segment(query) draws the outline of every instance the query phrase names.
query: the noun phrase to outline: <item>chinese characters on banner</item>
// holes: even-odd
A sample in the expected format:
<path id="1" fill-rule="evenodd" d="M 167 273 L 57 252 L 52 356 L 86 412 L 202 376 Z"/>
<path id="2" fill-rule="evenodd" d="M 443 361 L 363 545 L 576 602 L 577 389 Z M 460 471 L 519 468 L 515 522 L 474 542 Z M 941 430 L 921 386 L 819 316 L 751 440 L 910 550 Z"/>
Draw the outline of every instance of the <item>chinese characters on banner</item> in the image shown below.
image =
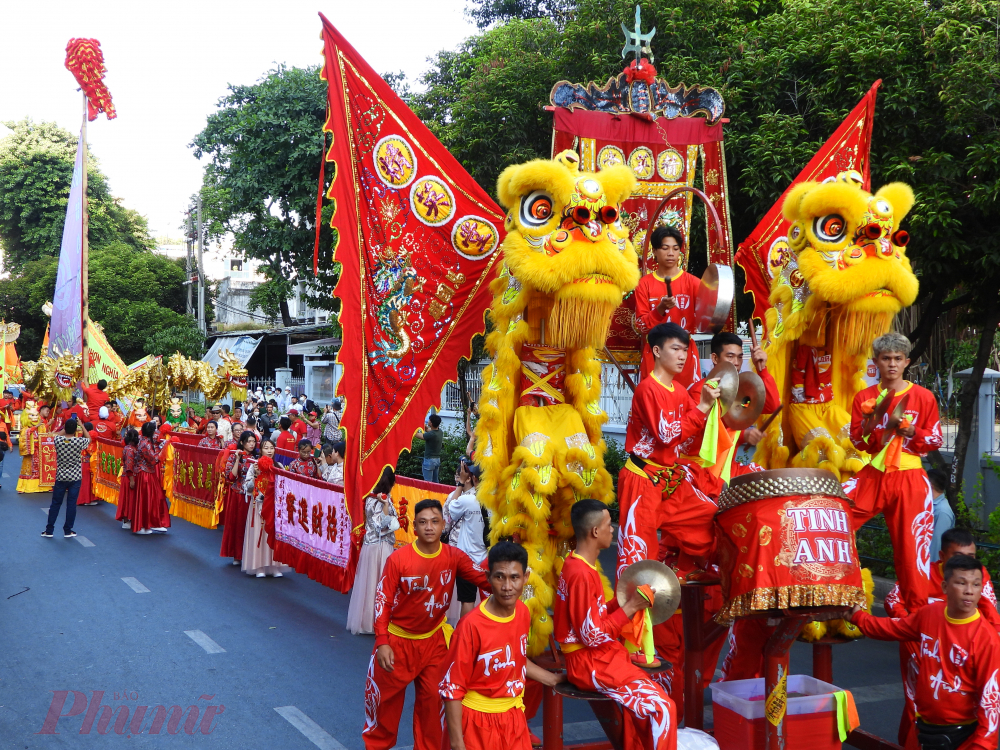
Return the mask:
<path id="1" fill-rule="evenodd" d="M 219 522 L 215 503 L 217 478 L 215 462 L 220 453 L 217 449 L 200 447 L 183 442 L 172 440 L 173 454 L 173 472 L 171 492 L 171 515 L 175 516 L 207 528 L 215 528 Z"/>
<path id="2" fill-rule="evenodd" d="M 329 484 L 322 481 L 288 473 L 279 469 L 275 471 L 274 523 L 275 531 L 274 547 L 276 561 L 289 562 L 280 551 L 280 545 L 288 545 L 320 561 L 345 569 L 348 564 L 351 547 L 351 522 L 346 510 L 344 495 Z"/>
<path id="3" fill-rule="evenodd" d="M 91 462 L 92 486 L 92 493 L 104 501 L 117 505 L 120 486 L 119 474 L 122 468 L 122 456 L 123 448 L 120 441 L 97 437 L 96 445 Z"/>
<path id="4" fill-rule="evenodd" d="M 39 465 L 40 469 L 39 478 L 39 486 L 50 489 L 53 488 L 56 480 L 56 453 L 54 445 L 54 436 L 51 434 L 44 434 L 40 436 L 39 447 L 39 454 L 40 458 Z"/>

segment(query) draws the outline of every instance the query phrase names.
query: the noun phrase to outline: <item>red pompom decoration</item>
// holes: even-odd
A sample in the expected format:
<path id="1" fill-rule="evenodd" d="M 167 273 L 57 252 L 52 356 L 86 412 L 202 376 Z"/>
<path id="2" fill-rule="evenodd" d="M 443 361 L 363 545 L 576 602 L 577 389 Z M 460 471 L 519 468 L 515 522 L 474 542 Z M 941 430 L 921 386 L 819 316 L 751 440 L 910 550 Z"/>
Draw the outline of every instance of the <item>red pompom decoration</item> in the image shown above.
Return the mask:
<path id="1" fill-rule="evenodd" d="M 103 81 L 106 70 L 100 44 L 97 39 L 83 39 L 73 38 L 67 43 L 65 67 L 72 72 L 88 99 L 88 120 L 94 121 L 100 112 L 104 112 L 109 120 L 117 117 L 110 93 Z"/>

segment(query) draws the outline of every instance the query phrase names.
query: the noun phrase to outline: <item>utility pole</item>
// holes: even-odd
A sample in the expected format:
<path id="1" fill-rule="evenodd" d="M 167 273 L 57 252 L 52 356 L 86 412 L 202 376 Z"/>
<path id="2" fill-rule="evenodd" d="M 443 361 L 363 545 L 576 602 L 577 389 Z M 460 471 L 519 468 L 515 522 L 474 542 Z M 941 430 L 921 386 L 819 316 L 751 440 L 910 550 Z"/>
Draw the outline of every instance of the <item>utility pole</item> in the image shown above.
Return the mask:
<path id="1" fill-rule="evenodd" d="M 194 311 L 192 282 L 193 264 L 193 226 L 192 222 L 191 211 L 189 210 L 186 215 L 185 231 L 186 247 L 186 271 L 187 289 L 186 314 L 193 317 Z"/>
<path id="2" fill-rule="evenodd" d="M 207 329 L 205 313 L 205 278 L 203 260 L 203 235 L 202 212 L 202 200 L 199 193 L 197 205 L 197 254 L 198 276 L 198 317 L 199 327 L 202 332 L 207 335 Z"/>
<path id="3" fill-rule="evenodd" d="M 82 376 L 81 381 L 84 385 L 89 385 L 89 348 L 88 344 L 89 328 L 88 322 L 89 316 L 89 253 L 88 239 L 89 231 L 89 208 L 87 194 L 88 149 L 87 145 L 88 97 L 84 91 L 83 96 L 83 113 L 81 138 L 83 142 L 82 151 L 82 187 L 81 198 L 82 202 L 81 265 L 80 271 L 81 283 L 81 363 Z"/>

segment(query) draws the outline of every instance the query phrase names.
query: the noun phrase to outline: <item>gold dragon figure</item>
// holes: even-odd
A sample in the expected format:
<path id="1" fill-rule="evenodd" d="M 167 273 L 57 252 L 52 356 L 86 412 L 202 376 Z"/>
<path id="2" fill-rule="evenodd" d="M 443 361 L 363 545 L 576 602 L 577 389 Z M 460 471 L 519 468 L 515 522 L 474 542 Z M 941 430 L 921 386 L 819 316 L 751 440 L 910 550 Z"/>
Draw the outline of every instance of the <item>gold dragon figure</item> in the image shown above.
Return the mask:
<path id="1" fill-rule="evenodd" d="M 601 428 L 607 417 L 600 407 L 601 365 L 594 352 L 604 346 L 613 312 L 639 280 L 638 260 L 621 217 L 620 203 L 630 195 L 636 178 L 623 164 L 593 173 L 580 172 L 578 155 L 566 150 L 551 160 L 538 160 L 506 168 L 498 180 L 498 196 L 506 211 L 503 267 L 491 286 L 493 330 L 486 339 L 492 362 L 484 371 L 477 437 L 477 460 L 484 469 L 478 497 L 492 512 L 491 542 L 510 537 L 525 545 L 529 554 L 529 576 L 523 597 L 533 616 L 529 654 L 544 650 L 553 625 L 547 612 L 572 530 L 569 511 L 576 499 L 595 498 L 609 504 L 613 499 L 612 479 L 602 463 L 605 449 Z"/>
<path id="2" fill-rule="evenodd" d="M 772 308 L 766 312 L 768 365 L 786 405 L 780 420 L 775 420 L 758 446 L 754 461 L 770 469 L 793 467 L 830 469 L 843 481 L 861 469 L 864 461 L 849 441 L 850 410 L 854 397 L 864 386 L 863 376 L 873 340 L 889 330 L 895 314 L 915 301 L 919 286 L 904 248 L 910 237 L 898 227 L 915 202 L 912 190 L 904 183 L 891 183 L 872 194 L 863 189 L 861 174 L 851 170 L 823 183 L 807 182 L 794 187 L 783 202 L 783 214 L 790 223 L 786 245 L 775 243 L 768 260 L 773 279 L 770 297 Z M 830 387 L 822 391 L 822 401 L 806 398 L 827 380 Z M 802 366 L 810 372 L 803 383 Z"/>

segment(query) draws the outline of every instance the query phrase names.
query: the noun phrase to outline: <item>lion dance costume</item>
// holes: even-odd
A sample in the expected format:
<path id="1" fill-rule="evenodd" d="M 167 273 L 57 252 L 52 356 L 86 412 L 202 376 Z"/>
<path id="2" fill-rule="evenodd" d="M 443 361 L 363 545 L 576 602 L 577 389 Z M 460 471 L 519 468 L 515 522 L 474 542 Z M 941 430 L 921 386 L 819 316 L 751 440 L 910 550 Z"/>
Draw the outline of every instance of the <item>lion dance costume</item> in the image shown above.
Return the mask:
<path id="1" fill-rule="evenodd" d="M 626 166 L 615 166 L 593 174 L 579 171 L 579 156 L 567 150 L 550 159 L 508 167 L 499 177 L 498 194 L 506 212 L 503 268 L 491 288 L 494 295 L 491 312 L 494 329 L 486 339 L 493 361 L 484 371 L 477 433 L 477 460 L 484 470 L 478 497 L 493 511 L 491 542 L 510 537 L 524 545 L 529 552 L 529 574 L 524 597 L 533 618 L 529 654 L 541 653 L 554 626 L 548 612 L 572 531 L 569 512 L 575 500 L 592 497 L 608 504 L 614 499 L 611 478 L 603 464 L 604 445 L 601 428 L 607 417 L 600 407 L 601 367 L 594 350 L 604 346 L 613 312 L 639 281 L 637 257 L 620 216 L 620 205 L 631 193 L 635 178 Z"/>
<path id="2" fill-rule="evenodd" d="M 897 228 L 914 203 L 913 191 L 903 183 L 888 184 L 873 195 L 863 189 L 861 175 L 851 170 L 825 183 L 804 182 L 792 188 L 782 205 L 785 218 L 792 222 L 788 232 L 789 251 L 778 257 L 770 298 L 772 308 L 766 313 L 768 366 L 788 407 L 772 425 L 758 447 L 754 461 L 770 469 L 792 467 L 829 469 L 843 481 L 862 469 L 863 461 L 849 440 L 850 411 L 854 397 L 865 385 L 862 378 L 874 339 L 888 331 L 895 315 L 915 300 L 919 285 L 904 250 L 909 235 Z"/>

